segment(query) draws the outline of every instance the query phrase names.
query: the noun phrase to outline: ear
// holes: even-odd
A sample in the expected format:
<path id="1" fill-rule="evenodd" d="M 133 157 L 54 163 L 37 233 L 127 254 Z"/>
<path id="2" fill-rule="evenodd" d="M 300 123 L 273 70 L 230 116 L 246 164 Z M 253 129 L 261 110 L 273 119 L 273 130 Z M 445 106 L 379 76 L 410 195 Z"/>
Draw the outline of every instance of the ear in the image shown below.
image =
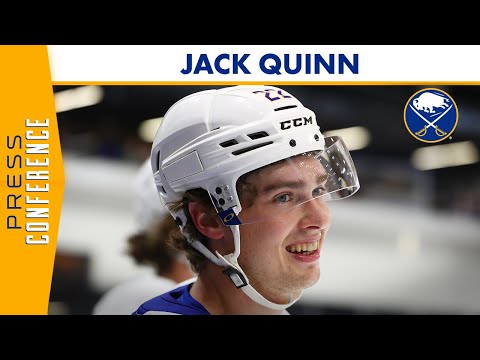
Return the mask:
<path id="1" fill-rule="evenodd" d="M 225 235 L 225 231 L 226 227 L 220 220 L 217 215 L 212 213 L 212 211 L 208 211 L 201 205 L 197 202 L 189 202 L 188 207 L 192 220 L 197 229 L 204 235 L 209 238 L 217 240 L 223 238 Z"/>

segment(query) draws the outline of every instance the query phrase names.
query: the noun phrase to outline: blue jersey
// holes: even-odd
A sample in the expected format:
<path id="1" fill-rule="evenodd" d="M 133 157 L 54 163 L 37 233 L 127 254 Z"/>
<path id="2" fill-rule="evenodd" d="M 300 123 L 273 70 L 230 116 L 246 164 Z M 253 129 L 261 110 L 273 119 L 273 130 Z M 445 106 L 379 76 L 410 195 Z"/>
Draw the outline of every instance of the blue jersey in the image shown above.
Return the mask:
<path id="1" fill-rule="evenodd" d="M 151 315 L 160 314 L 201 315 L 210 315 L 210 313 L 197 301 L 190 295 L 189 290 L 191 283 L 188 283 L 161 295 L 155 297 L 145 302 L 141 305 L 138 308 L 132 315 L 142 315 L 149 314 Z"/>

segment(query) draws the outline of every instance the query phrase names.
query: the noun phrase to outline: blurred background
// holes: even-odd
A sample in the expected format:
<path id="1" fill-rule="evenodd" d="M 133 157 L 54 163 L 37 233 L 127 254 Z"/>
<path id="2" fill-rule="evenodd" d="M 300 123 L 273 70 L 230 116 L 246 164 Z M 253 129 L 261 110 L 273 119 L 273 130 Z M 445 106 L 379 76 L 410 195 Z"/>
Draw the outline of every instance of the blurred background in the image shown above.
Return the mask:
<path id="1" fill-rule="evenodd" d="M 342 136 L 350 150 L 361 182 L 361 189 L 353 198 L 331 203 L 332 225 L 322 251 L 320 282 L 305 291 L 303 297 L 289 310 L 293 314 L 480 314 L 480 86 L 433 86 L 446 92 L 455 100 L 459 113 L 458 125 L 451 138 L 435 144 L 424 143 L 412 137 L 405 126 L 403 115 L 406 102 L 418 91 L 432 86 L 281 86 L 315 112 L 322 132 Z M 147 86 L 54 86 L 54 92 L 66 180 L 50 296 L 49 314 L 90 314 L 93 306 L 102 294 L 116 284 L 151 270 L 137 266 L 125 253 L 126 237 L 134 230 L 133 209 L 133 180 L 141 164 L 149 155 L 152 141 L 161 118 L 172 104 L 188 94 L 215 86 Z"/>

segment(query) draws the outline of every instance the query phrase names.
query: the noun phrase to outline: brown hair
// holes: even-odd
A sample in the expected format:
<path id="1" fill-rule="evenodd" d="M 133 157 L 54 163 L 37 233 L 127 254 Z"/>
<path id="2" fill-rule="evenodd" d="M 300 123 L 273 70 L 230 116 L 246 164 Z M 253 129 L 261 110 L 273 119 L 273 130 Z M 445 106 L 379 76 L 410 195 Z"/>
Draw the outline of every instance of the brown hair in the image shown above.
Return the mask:
<path id="1" fill-rule="evenodd" d="M 168 206 L 169 210 L 174 211 L 183 210 L 187 218 L 187 222 L 183 231 L 192 239 L 198 240 L 208 248 L 208 238 L 200 232 L 198 230 L 192 221 L 188 207 L 189 202 L 196 201 L 207 210 L 210 209 L 215 212 L 209 195 L 207 191 L 203 189 L 193 189 L 185 192 L 184 195 L 180 201 L 170 203 Z M 176 227 L 169 232 L 168 241 L 170 246 L 178 250 L 184 251 L 188 260 L 191 264 L 193 271 L 197 273 L 201 271 L 208 260 L 199 252 L 188 243 L 185 237 L 180 230 L 172 216 L 162 221 L 165 223 L 172 222 Z"/>
<path id="2" fill-rule="evenodd" d="M 128 246 L 127 250 L 127 254 L 134 258 L 137 264 L 140 264 L 153 266 L 157 274 L 161 276 L 169 272 L 173 263 L 175 262 L 179 255 L 179 251 L 170 246 L 168 239 L 170 233 L 179 228 L 170 216 L 167 217 L 172 221 L 157 220 L 153 223 L 148 230 L 138 232 L 128 237 L 127 242 Z"/>
<path id="3" fill-rule="evenodd" d="M 183 197 L 180 201 L 169 203 L 168 208 L 172 211 L 177 211 L 181 209 L 185 212 L 187 218 L 187 222 L 184 228 L 184 232 L 192 239 L 199 241 L 208 248 L 209 239 L 196 228 L 191 218 L 188 208 L 189 202 L 194 201 L 199 203 L 207 211 L 211 210 L 213 215 L 217 216 L 210 196 L 205 189 L 197 188 L 185 192 Z M 176 249 L 184 251 L 188 260 L 190 261 L 193 271 L 199 273 L 204 267 L 208 260 L 204 255 L 199 252 L 187 242 L 185 237 L 180 230 L 178 226 L 169 232 L 168 241 L 170 245 Z M 246 182 L 247 175 L 252 174 L 253 172 L 239 178 L 236 186 L 239 197 L 242 201 L 242 206 L 247 207 L 252 205 L 255 197 L 256 191 L 253 185 Z M 170 217 L 169 219 L 163 219 L 165 223 L 175 223 L 174 219 Z"/>

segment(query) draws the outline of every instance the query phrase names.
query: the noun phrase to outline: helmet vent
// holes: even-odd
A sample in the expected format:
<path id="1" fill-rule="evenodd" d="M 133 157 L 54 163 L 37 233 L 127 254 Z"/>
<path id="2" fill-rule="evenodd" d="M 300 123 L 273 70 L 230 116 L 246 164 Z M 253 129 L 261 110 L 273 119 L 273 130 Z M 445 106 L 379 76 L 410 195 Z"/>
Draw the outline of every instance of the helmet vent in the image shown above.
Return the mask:
<path id="1" fill-rule="evenodd" d="M 249 138 L 253 140 L 269 136 L 266 132 L 262 131 L 262 132 L 253 133 L 248 135 Z"/>
<path id="2" fill-rule="evenodd" d="M 245 153 L 256 149 L 262 147 L 269 145 L 273 143 L 272 141 L 264 143 L 263 143 L 252 146 L 236 151 L 235 151 L 231 153 L 235 156 L 240 155 Z"/>
<path id="3" fill-rule="evenodd" d="M 296 106 L 298 105 L 289 105 L 291 106 L 279 107 L 281 108 L 277 108 L 273 111 L 280 111 L 289 109 L 294 108 L 298 107 Z"/>
<path id="4" fill-rule="evenodd" d="M 225 147 L 223 148 L 228 147 L 238 144 L 238 142 L 234 139 L 233 139 L 220 143 L 220 146 Z"/>

